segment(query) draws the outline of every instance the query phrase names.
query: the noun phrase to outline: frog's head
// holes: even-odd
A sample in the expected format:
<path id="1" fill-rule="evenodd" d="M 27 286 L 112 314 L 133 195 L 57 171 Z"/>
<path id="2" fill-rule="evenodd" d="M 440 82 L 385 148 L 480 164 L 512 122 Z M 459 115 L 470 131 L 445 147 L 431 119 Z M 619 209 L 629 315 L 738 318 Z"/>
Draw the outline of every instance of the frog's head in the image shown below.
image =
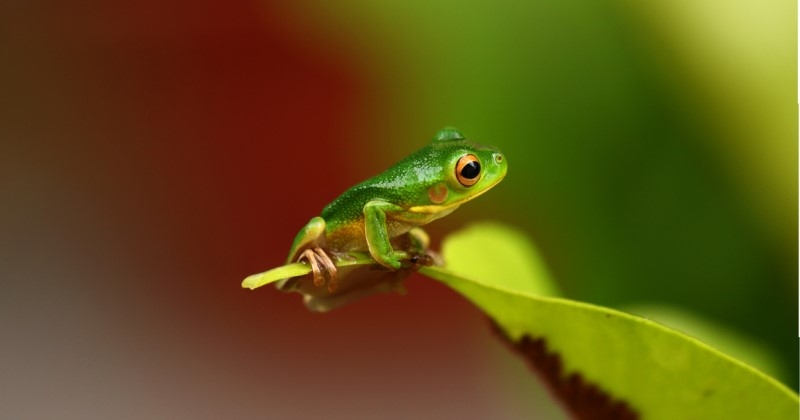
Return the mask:
<path id="1" fill-rule="evenodd" d="M 460 132 L 453 128 L 445 128 L 438 132 L 431 143 L 422 152 L 426 154 L 424 159 L 427 163 L 422 165 L 428 173 L 425 182 L 425 199 L 418 200 L 426 205 L 416 205 L 411 211 L 423 213 L 439 213 L 451 211 L 460 205 L 484 193 L 499 183 L 507 173 L 507 163 L 505 157 L 497 148 L 486 146 L 467 140 Z"/>

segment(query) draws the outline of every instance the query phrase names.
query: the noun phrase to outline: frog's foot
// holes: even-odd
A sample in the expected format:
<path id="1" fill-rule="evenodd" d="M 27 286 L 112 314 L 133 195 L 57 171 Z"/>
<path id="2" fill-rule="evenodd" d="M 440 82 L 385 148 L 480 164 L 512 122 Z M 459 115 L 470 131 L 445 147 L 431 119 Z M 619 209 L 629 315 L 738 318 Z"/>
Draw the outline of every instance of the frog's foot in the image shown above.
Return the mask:
<path id="1" fill-rule="evenodd" d="M 428 266 L 433 265 L 433 257 L 427 254 L 415 254 L 410 257 L 410 262 L 415 265 L 422 266 Z"/>
<path id="2" fill-rule="evenodd" d="M 441 256 L 437 253 L 431 250 L 426 250 L 425 252 L 412 254 L 408 260 L 417 268 L 421 267 L 438 266 L 443 266 L 443 260 Z"/>
<path id="3" fill-rule="evenodd" d="M 303 251 L 296 261 L 300 262 L 307 261 L 311 267 L 312 271 L 314 286 L 321 287 L 325 284 L 326 276 L 328 279 L 328 289 L 331 293 L 335 292 L 338 285 L 337 280 L 337 267 L 323 249 L 318 247 L 313 249 L 307 249 Z"/>

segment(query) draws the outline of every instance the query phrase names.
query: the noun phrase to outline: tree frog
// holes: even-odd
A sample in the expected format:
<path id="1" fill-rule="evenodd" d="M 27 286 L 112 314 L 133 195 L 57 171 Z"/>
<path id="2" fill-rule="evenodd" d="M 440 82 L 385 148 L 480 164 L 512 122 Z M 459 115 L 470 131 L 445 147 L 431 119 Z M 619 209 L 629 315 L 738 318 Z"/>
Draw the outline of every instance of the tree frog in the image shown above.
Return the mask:
<path id="1" fill-rule="evenodd" d="M 393 272 L 400 270 L 404 262 L 426 265 L 432 261 L 427 256 L 428 237 L 420 227 L 451 213 L 464 203 L 481 195 L 499 183 L 507 173 L 507 162 L 500 150 L 469 141 L 455 128 L 444 128 L 437 133 L 431 142 L 380 174 L 350 188 L 323 209 L 321 215 L 311 219 L 297 234 L 288 256 L 287 263 L 300 262 L 310 264 L 314 286 L 300 284 L 302 278 L 283 279 L 277 283 L 278 289 L 286 291 L 298 290 L 306 295 L 308 305 L 309 294 L 323 297 L 322 288 L 327 284 L 327 295 L 335 294 L 339 285 L 336 262 L 354 253 L 367 253 L 386 270 Z M 373 273 L 371 280 L 378 279 Z"/>

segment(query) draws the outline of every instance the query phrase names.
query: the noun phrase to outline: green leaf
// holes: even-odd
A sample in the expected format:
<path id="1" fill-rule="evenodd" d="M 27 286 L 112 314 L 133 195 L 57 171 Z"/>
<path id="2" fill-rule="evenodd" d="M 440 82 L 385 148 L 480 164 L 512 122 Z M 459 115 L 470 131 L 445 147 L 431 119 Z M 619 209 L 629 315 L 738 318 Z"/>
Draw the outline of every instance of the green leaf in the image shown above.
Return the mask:
<path id="1" fill-rule="evenodd" d="M 748 364 L 777 379 L 789 380 L 794 373 L 788 369 L 774 350 L 756 339 L 722 324 L 717 323 L 692 312 L 684 308 L 670 306 L 658 303 L 639 303 L 634 305 L 628 304 L 618 309 L 628 313 L 647 318 L 696 338 L 747 364 Z"/>
<path id="2" fill-rule="evenodd" d="M 296 263 L 292 263 L 269 270 L 265 272 L 251 275 L 244 279 L 241 287 L 253 290 L 268 284 L 273 283 L 285 278 L 295 277 L 305 275 L 311 272 L 311 268 L 308 264 Z"/>
<path id="3" fill-rule="evenodd" d="M 556 392 L 565 389 L 566 403 L 574 413 L 581 411 L 581 402 L 570 396 L 570 389 L 586 390 L 584 401 L 595 399 L 598 391 L 612 399 L 608 404 L 611 410 L 618 410 L 624 404 L 645 419 L 797 419 L 800 406 L 797 394 L 775 380 L 753 368 L 724 354 L 697 340 L 652 321 L 603 307 L 542 295 L 552 284 L 542 270 L 531 270 L 540 260 L 531 246 L 522 246 L 511 252 L 493 252 L 500 243 L 519 244 L 519 233 L 497 225 L 478 225 L 461 234 L 452 236 L 445 241 L 442 252 L 448 267 L 424 267 L 420 272 L 441 281 L 468 299 L 495 321 L 501 331 L 516 348 L 550 371 Z"/>
<path id="4" fill-rule="evenodd" d="M 448 236 L 445 241 L 445 249 L 448 255 L 444 255 L 448 270 L 455 270 L 472 278 L 485 279 L 502 278 L 505 287 L 538 295 L 555 296 L 560 294 L 545 265 L 532 243 L 523 234 L 498 224 L 484 222 L 479 224 L 474 224 Z M 452 255 L 453 261 L 449 261 Z"/>
<path id="5" fill-rule="evenodd" d="M 251 275 L 244 279 L 242 283 L 242 288 L 247 288 L 252 290 L 278 281 L 282 279 L 307 275 L 312 271 L 310 265 L 303 263 L 290 263 L 264 272 Z M 350 254 L 353 260 L 345 260 L 341 261 L 336 264 L 337 268 L 361 265 L 373 265 L 378 264 L 374 260 L 362 254 L 354 253 Z"/>

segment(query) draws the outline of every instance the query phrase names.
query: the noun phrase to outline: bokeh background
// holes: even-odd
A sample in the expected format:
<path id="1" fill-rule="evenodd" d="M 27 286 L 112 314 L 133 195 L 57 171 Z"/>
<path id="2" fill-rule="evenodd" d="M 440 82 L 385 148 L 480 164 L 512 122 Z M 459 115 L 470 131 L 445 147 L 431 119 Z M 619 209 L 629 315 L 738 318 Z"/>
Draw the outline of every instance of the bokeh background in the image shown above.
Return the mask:
<path id="1" fill-rule="evenodd" d="M 511 167 L 503 185 L 429 228 L 435 240 L 473 220 L 493 219 L 517 226 L 534 240 L 567 297 L 617 308 L 659 308 L 704 320 L 759 349 L 771 373 L 797 390 L 797 206 L 796 3 L 728 1 L 597 2 L 313 1 L 77 1 L 10 2 L 0 6 L 0 404 L 2 418 L 529 418 L 563 418 L 562 411 L 520 361 L 493 339 L 482 315 L 461 298 L 428 278 L 411 277 L 406 296 L 377 296 L 324 315 L 308 313 L 297 295 L 239 289 L 243 277 L 281 264 L 296 231 L 339 193 L 425 144 L 440 127 L 454 124 L 472 139 L 503 149 Z"/>

